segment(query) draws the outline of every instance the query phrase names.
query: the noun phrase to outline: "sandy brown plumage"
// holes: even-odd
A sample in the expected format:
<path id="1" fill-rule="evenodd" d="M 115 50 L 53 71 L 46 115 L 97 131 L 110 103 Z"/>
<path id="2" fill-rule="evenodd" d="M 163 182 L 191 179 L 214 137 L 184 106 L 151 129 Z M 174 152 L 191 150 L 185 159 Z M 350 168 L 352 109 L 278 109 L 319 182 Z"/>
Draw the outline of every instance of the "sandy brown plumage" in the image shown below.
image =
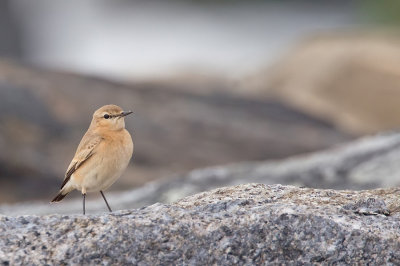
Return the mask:
<path id="1" fill-rule="evenodd" d="M 100 191 L 109 208 L 108 204 L 102 191 L 105 190 L 115 182 L 120 176 L 127 166 L 131 158 L 133 151 L 133 143 L 130 134 L 125 128 L 124 117 L 133 112 L 123 112 L 121 108 L 115 105 L 107 105 L 100 108 L 94 113 L 93 118 L 88 130 L 83 137 L 71 162 L 66 172 L 64 180 L 61 186 L 59 194 L 51 202 L 57 202 L 61 200 L 70 192 L 75 189 L 80 190 L 84 196 L 84 200 L 87 192 Z"/>

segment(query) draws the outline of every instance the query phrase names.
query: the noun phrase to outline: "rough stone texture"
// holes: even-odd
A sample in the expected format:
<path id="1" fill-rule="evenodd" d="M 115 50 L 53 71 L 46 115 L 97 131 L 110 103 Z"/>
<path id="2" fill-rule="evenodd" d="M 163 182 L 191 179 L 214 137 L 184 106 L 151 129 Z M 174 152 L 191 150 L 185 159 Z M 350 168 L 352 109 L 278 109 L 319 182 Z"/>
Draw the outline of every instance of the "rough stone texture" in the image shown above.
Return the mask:
<path id="1" fill-rule="evenodd" d="M 185 265 L 247 265 L 271 263 L 299 264 L 308 263 L 365 264 L 400 264 L 400 238 L 399 223 L 400 189 L 380 189 L 360 192 L 311 189 L 277 185 L 247 184 L 234 187 L 222 188 L 188 197 L 170 205 L 157 204 L 137 210 L 120 211 L 112 214 L 90 215 L 64 215 L 0 217 L 0 261 L 5 264 L 92 264 Z"/>
<path id="2" fill-rule="evenodd" d="M 276 183 L 320 188 L 343 189 L 367 189 L 381 187 L 392 187 L 400 185 L 400 134 L 394 132 L 361 139 L 334 149 L 307 155 L 298 156 L 280 161 L 253 162 L 228 165 L 196 170 L 171 180 L 154 182 L 137 189 L 125 192 L 115 193 L 106 193 L 112 207 L 116 209 L 130 209 L 149 205 L 158 202 L 168 203 L 193 194 L 219 187 L 253 182 L 257 183 L 272 184 Z M 14 205 L 0 205 L 0 213 L 13 215 L 22 214 L 76 213 L 81 213 L 81 199 L 74 199 L 66 198 L 63 202 L 53 205 L 45 203 L 29 203 Z M 100 195 L 89 194 L 87 207 L 90 213 L 106 210 L 103 200 Z"/>

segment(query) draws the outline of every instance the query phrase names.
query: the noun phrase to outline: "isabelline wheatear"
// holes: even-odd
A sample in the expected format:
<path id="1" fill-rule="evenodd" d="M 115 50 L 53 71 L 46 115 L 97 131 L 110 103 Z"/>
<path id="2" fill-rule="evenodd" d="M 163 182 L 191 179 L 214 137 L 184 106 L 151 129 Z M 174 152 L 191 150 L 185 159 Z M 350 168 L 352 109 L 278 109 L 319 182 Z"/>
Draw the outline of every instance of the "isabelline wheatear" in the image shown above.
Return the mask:
<path id="1" fill-rule="evenodd" d="M 129 133 L 125 128 L 125 124 L 124 117 L 132 113 L 131 111 L 124 112 L 119 106 L 113 105 L 106 105 L 95 111 L 90 125 L 87 131 L 83 137 L 69 166 L 59 192 L 52 202 L 56 202 L 60 201 L 70 192 L 75 189 L 81 191 L 83 198 L 83 214 L 85 214 L 85 200 L 87 192 L 100 192 L 110 212 L 112 211 L 104 195 L 103 191 L 110 187 L 121 175 L 128 165 L 133 153 L 133 144 L 132 139 Z"/>

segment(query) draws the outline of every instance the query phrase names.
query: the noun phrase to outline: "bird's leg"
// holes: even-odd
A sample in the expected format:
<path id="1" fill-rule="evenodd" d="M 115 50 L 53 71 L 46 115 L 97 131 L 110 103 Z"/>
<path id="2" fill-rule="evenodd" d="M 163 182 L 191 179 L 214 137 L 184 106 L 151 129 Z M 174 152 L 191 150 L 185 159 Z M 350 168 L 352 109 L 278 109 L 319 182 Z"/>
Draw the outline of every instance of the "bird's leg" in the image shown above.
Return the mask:
<path id="1" fill-rule="evenodd" d="M 102 191 L 100 191 L 101 194 L 107 206 L 109 211 L 112 212 L 112 211 L 104 195 Z"/>
<path id="2" fill-rule="evenodd" d="M 83 195 L 83 215 L 85 215 L 85 203 L 86 193 L 81 195 Z"/>

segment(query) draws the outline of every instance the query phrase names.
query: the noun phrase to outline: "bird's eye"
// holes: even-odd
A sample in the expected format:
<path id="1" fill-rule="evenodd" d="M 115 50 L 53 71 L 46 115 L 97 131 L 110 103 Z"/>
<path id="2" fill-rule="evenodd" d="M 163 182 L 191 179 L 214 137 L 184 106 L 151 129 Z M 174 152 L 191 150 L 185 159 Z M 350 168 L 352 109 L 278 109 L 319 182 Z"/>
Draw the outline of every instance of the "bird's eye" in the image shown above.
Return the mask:
<path id="1" fill-rule="evenodd" d="M 109 119 L 110 117 L 110 115 L 106 114 L 104 116 L 105 119 Z"/>

